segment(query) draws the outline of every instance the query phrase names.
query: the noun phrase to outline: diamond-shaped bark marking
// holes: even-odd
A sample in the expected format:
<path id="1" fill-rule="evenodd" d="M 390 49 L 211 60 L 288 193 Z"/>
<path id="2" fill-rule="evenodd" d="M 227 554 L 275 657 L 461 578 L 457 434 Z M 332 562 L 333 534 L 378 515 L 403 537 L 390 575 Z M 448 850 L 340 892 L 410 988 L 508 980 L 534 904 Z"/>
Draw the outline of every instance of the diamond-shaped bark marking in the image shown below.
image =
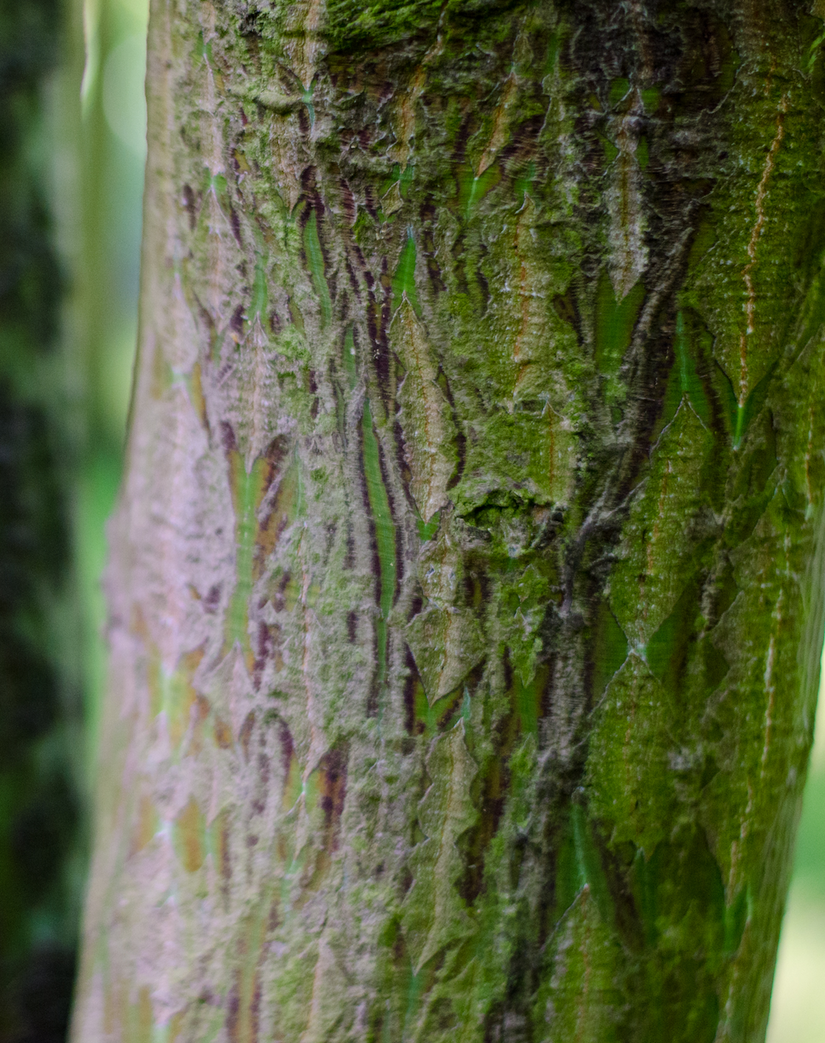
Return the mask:
<path id="1" fill-rule="evenodd" d="M 417 846 L 410 860 L 414 881 L 403 911 L 405 935 L 416 973 L 432 957 L 442 949 L 470 933 L 473 927 L 455 884 L 463 869 L 463 861 L 456 842 L 473 825 L 476 815 L 470 789 L 478 768 L 466 747 L 463 719 L 456 726 L 436 740 L 427 762 L 427 770 L 431 783 L 419 805 L 419 821 L 426 838 Z"/>
<path id="2" fill-rule="evenodd" d="M 446 503 L 448 483 L 456 467 L 455 435 L 448 400 L 437 383 L 438 373 L 437 364 L 422 325 L 405 296 L 392 322 L 391 332 L 392 344 L 407 372 L 398 394 L 398 400 L 401 407 L 400 420 L 404 435 L 404 454 L 411 473 L 410 490 L 423 520 L 428 521 Z"/>
<path id="3" fill-rule="evenodd" d="M 484 637 L 480 627 L 469 611 L 449 608 L 443 610 L 431 607 L 418 614 L 409 624 L 406 636 L 425 689 L 430 705 L 456 688 L 473 667 L 479 663 L 484 655 Z"/>
<path id="4" fill-rule="evenodd" d="M 702 471 L 714 447 L 713 437 L 703 426 L 692 409 L 683 402 L 672 424 L 663 435 L 655 453 L 644 488 L 634 499 L 624 530 L 620 556 L 610 579 L 610 606 L 619 624 L 633 644 L 644 645 L 669 615 L 696 567 L 695 553 L 697 545 L 705 534 L 702 514 L 708 497 L 703 490 Z"/>

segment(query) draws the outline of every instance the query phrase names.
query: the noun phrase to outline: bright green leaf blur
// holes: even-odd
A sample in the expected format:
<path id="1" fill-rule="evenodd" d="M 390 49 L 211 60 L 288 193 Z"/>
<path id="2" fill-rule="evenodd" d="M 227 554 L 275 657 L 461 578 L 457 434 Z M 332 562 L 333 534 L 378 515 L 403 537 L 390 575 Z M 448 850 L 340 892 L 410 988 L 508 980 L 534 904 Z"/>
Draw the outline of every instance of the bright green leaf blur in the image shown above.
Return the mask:
<path id="1" fill-rule="evenodd" d="M 94 765 L 99 712 L 105 680 L 105 658 L 100 633 L 106 612 L 99 580 L 106 558 L 104 524 L 112 509 L 119 481 L 137 330 L 137 306 L 146 120 L 144 95 L 145 47 L 148 0 L 84 0 L 86 63 L 82 91 L 82 132 L 81 185 L 83 225 L 78 278 L 80 325 L 77 340 L 86 391 L 86 440 L 78 502 L 77 554 L 85 605 L 87 645 L 85 649 L 89 764 Z"/>

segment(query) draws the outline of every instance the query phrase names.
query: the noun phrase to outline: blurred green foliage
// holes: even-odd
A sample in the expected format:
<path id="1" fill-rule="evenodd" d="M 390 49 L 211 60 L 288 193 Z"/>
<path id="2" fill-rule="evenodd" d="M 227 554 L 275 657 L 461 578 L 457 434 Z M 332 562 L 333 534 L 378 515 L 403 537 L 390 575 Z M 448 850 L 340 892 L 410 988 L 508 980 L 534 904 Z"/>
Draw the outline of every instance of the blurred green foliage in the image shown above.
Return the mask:
<path id="1" fill-rule="evenodd" d="M 64 1037 L 71 997 L 79 900 L 79 801 L 71 750 L 79 722 L 77 687 L 70 661 L 61 656 L 71 615 L 65 608 L 70 595 L 68 484 L 74 461 L 64 432 L 58 341 L 64 281 L 55 248 L 48 187 L 51 165 L 48 90 L 56 74 L 64 24 L 59 0 L 2 0 L 0 7 L 0 391 L 0 1042 L 5 1043 L 56 1043 Z"/>
<path id="2" fill-rule="evenodd" d="M 81 95 L 82 118 L 80 183 L 82 240 L 78 262 L 78 329 L 75 336 L 77 365 L 83 370 L 85 436 L 76 506 L 76 552 L 85 618 L 84 660 L 89 767 L 93 769 L 99 713 L 105 681 L 105 654 L 100 634 L 106 613 L 99 581 L 105 562 L 104 523 L 111 512 L 120 478 L 127 411 L 136 338 L 145 135 L 144 75 L 148 0 L 84 0 L 86 62 Z"/>
<path id="3" fill-rule="evenodd" d="M 56 1043 L 66 1036 L 75 966 L 75 949 L 85 858 L 83 800 L 89 792 L 95 758 L 96 724 L 106 675 L 101 632 L 105 609 L 99 581 L 105 558 L 104 522 L 112 507 L 119 480 L 136 326 L 145 130 L 144 85 L 146 0 L 0 0 L 0 1043 Z M 73 61 L 82 21 L 86 27 L 86 66 L 80 98 L 80 62 Z"/>
<path id="4" fill-rule="evenodd" d="M 793 881 L 781 939 L 767 1043 L 823 1043 L 825 1039 L 825 896 L 825 696 L 822 685 L 815 743 L 806 787 L 797 843 Z"/>
<path id="5" fill-rule="evenodd" d="M 806 788 L 794 869 L 795 881 L 805 887 L 825 903 L 825 735 L 821 734 L 825 729 L 820 728 L 820 744 L 823 748 L 817 751 Z M 825 1039 L 825 1019 L 823 1019 L 823 1039 Z"/>

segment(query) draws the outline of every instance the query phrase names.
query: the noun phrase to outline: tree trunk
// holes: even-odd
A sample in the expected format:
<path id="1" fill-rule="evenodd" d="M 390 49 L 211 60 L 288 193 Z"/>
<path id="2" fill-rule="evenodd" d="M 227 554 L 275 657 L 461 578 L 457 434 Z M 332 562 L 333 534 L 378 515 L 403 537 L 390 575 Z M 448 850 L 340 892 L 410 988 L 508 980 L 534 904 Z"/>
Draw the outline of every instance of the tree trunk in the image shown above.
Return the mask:
<path id="1" fill-rule="evenodd" d="M 823 628 L 823 298 L 822 22 L 796 0 L 689 2 L 575 0 L 535 3 L 152 0 L 148 77 L 149 133 L 140 339 L 125 482 L 110 535 L 111 679 L 75 1041 L 498 1042 L 755 1041 L 762 1039 L 811 731 Z"/>

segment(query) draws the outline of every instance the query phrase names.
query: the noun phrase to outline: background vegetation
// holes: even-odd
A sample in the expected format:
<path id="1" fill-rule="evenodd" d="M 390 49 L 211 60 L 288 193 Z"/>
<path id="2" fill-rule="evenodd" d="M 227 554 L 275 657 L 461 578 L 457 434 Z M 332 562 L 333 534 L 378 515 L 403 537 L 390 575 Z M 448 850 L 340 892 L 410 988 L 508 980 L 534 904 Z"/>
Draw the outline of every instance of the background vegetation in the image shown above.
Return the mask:
<path id="1" fill-rule="evenodd" d="M 71 558 L 70 502 L 77 462 L 67 397 L 66 356 L 61 350 L 61 316 L 67 282 L 60 262 L 51 186 L 60 180 L 63 151 L 55 149 L 57 117 L 64 98 L 61 63 L 64 53 L 63 22 L 57 0 L 32 0 L 24 5 L 0 1 L 0 1043 L 58 1043 L 63 1037 L 71 999 L 78 916 L 83 883 L 82 781 L 86 765 L 82 735 L 80 628 Z"/>

